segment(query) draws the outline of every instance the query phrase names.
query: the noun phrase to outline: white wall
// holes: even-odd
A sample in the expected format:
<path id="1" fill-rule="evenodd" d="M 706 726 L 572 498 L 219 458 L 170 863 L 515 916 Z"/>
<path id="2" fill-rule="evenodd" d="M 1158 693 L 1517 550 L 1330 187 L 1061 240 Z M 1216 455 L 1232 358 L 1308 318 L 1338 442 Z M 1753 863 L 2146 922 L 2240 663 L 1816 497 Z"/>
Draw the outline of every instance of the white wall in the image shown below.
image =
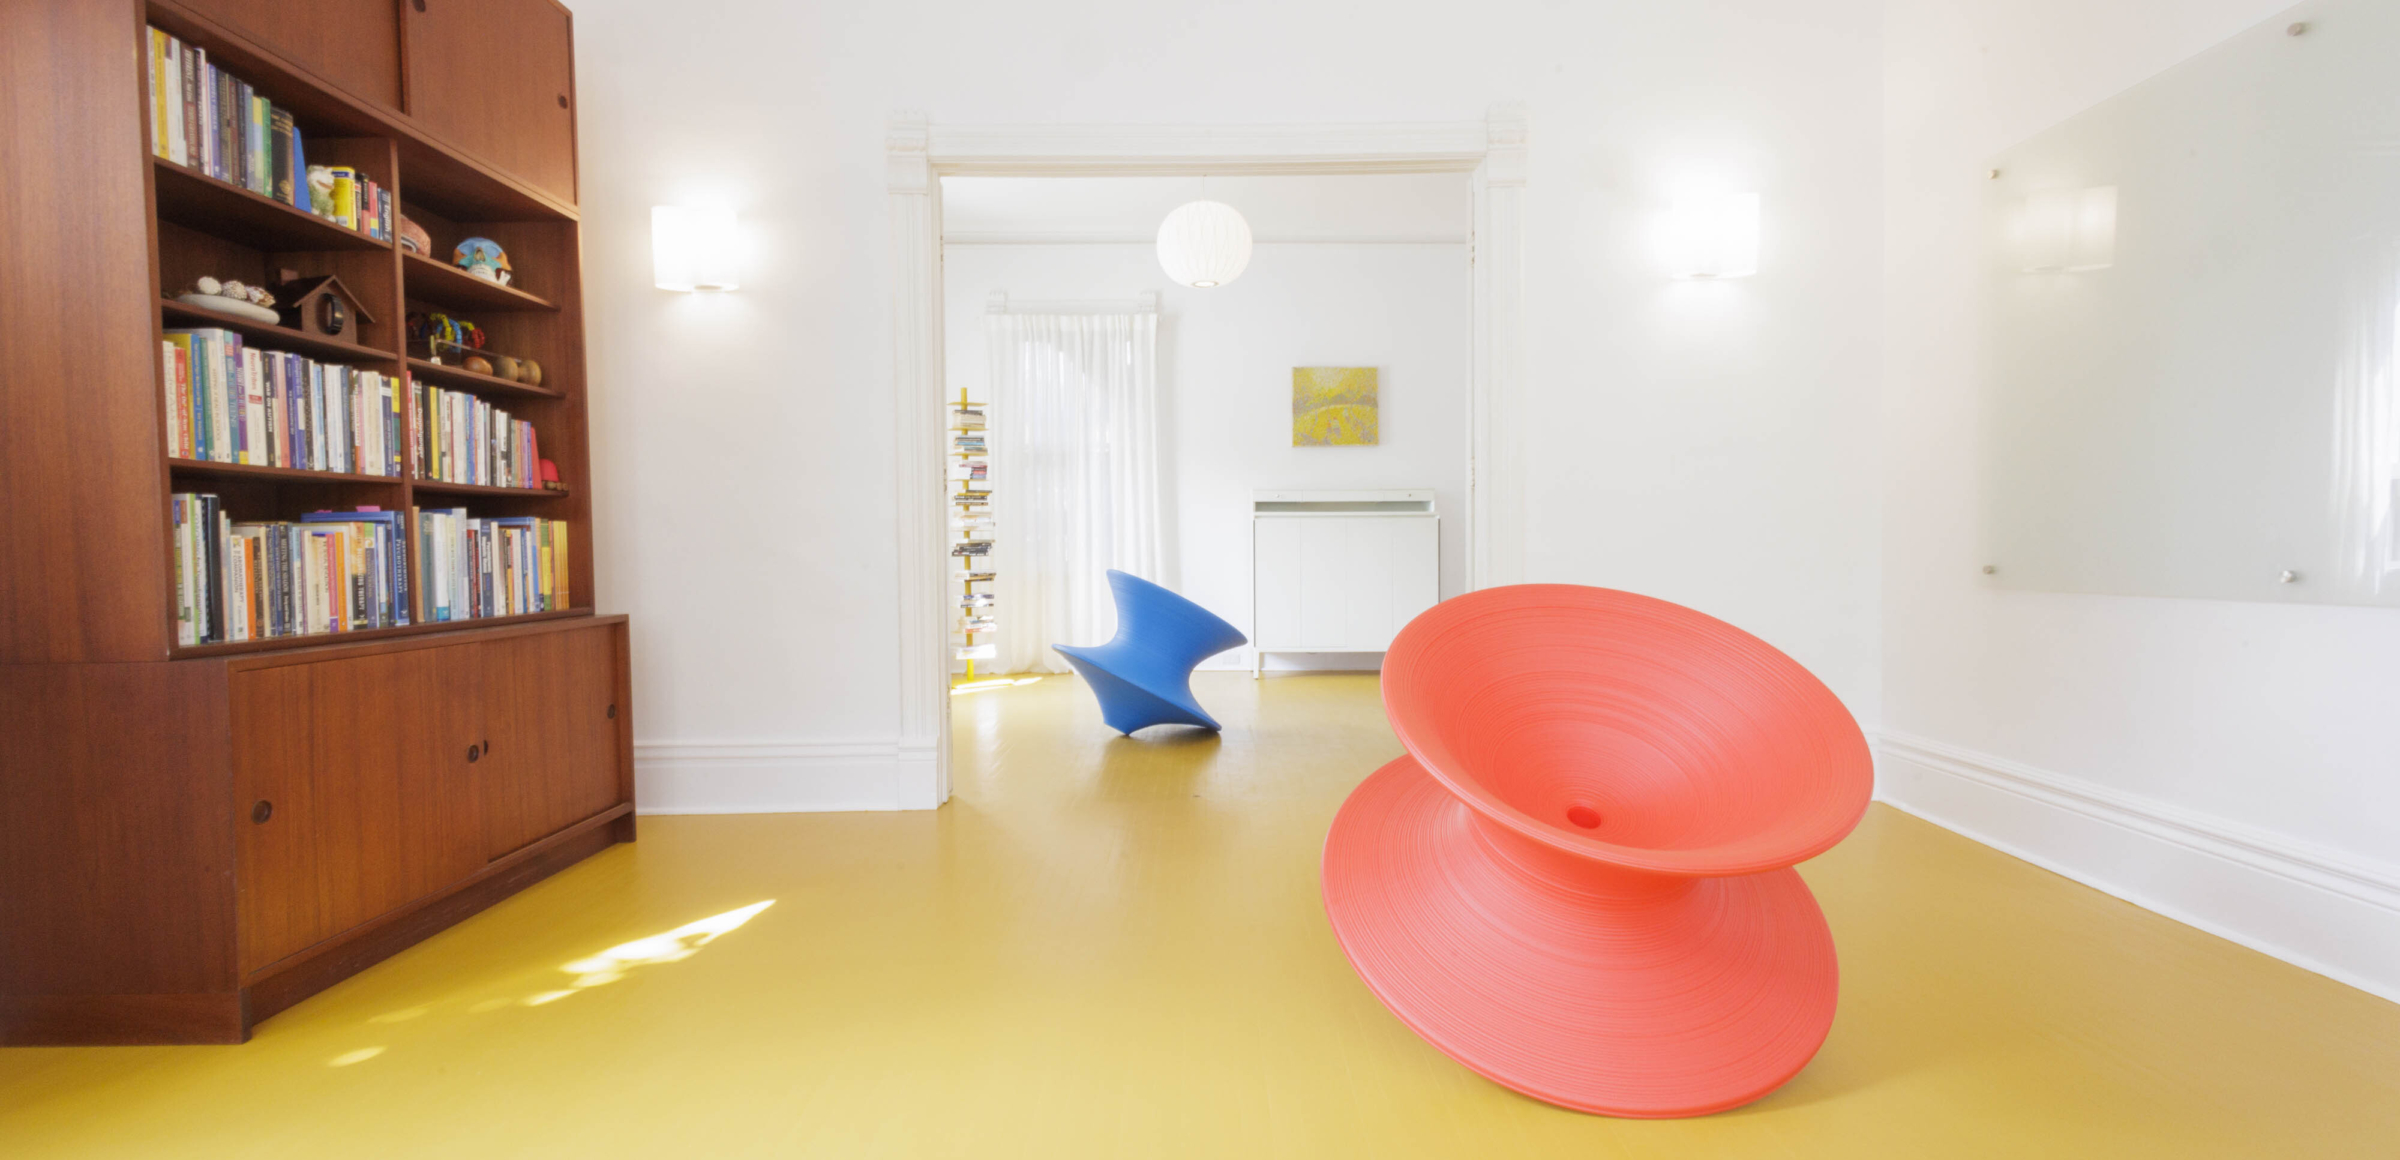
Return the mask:
<path id="1" fill-rule="evenodd" d="M 789 808 L 897 802 L 879 783 L 898 732 L 890 325 L 883 150 L 890 114 L 920 108 L 938 123 L 1283 123 L 1481 119 L 1495 101 L 1525 101 L 1534 120 L 1526 203 L 1529 400 L 1541 428 L 1526 447 L 1535 578 L 1623 586 L 1686 602 L 1760 633 L 1816 670 L 1872 725 L 1877 682 L 1878 6 L 1870 0 L 1765 0 L 1430 3 L 1235 0 L 1204 5 L 723 0 L 575 0 L 602 603 L 633 614 L 643 808 Z M 1647 223 L 1679 184 L 1763 190 L 1768 241 L 1760 277 L 1708 287 L 1662 281 L 1646 252 Z M 757 249 L 739 294 L 681 297 L 650 288 L 648 207 L 707 199 L 736 206 Z"/>
<path id="2" fill-rule="evenodd" d="M 1885 296 L 1884 794 L 1896 803 L 2142 903 L 2397 998 L 2400 994 L 2400 776 L 2395 776 L 2394 722 L 2400 722 L 2400 617 L 2387 610 L 2027 593 L 1989 589 L 1977 572 L 1976 379 L 1983 182 L 1990 155 L 2284 8 L 2281 0 L 1893 0 L 1885 24 Z"/>
<path id="3" fill-rule="evenodd" d="M 992 244 L 946 246 L 944 258 L 947 378 L 979 400 L 990 398 L 984 309 L 993 290 L 1030 300 L 1125 298 L 1149 289 L 1162 292 L 1159 355 L 1162 495 L 1167 519 L 1166 583 L 1248 632 L 1252 620 L 1250 506 L 1253 489 L 1434 488 L 1443 518 L 1440 551 L 1443 595 L 1463 591 L 1464 433 L 1471 332 L 1470 272 L 1465 244 L 1259 244 L 1246 272 L 1230 286 L 1206 291 L 1177 286 L 1162 275 L 1152 243 L 1056 245 Z M 1369 447 L 1291 446 L 1291 368 L 1321 365 L 1379 367 L 1379 446 Z M 1270 668 L 1372 667 L 1377 658 L 1269 657 Z M 1212 668 L 1247 668 L 1253 654 L 1246 646 L 1208 662 Z"/>

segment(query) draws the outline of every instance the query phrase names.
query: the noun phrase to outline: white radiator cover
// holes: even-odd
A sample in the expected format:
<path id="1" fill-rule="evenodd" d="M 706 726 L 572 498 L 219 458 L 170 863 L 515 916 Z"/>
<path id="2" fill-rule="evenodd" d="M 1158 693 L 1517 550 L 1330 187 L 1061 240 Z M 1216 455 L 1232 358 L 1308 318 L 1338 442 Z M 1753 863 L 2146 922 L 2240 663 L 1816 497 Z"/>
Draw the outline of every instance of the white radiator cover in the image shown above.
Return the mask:
<path id="1" fill-rule="evenodd" d="M 1259 672 L 1268 653 L 1384 652 L 1402 625 L 1439 601 L 1439 522 L 1432 489 L 1365 491 L 1258 491 L 1253 495 L 1253 646 Z"/>

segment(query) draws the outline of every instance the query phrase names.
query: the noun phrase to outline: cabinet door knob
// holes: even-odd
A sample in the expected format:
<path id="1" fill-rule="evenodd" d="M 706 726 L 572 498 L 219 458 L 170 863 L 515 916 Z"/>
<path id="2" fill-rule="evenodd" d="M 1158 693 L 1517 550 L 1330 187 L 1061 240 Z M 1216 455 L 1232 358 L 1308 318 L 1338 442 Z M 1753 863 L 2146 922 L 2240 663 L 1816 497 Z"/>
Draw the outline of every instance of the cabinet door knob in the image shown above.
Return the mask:
<path id="1" fill-rule="evenodd" d="M 474 745 L 470 745 L 467 751 L 466 758 L 469 763 L 473 763 L 477 762 L 482 754 L 482 750 L 480 746 Z"/>
<path id="2" fill-rule="evenodd" d="M 617 715 L 617 706 L 613 703 L 607 706 L 606 715 L 609 719 L 614 719 Z"/>
<path id="3" fill-rule="evenodd" d="M 255 803 L 251 812 L 251 818 L 254 824 L 263 824 L 268 821 L 272 814 L 273 808 L 271 801 L 261 799 Z"/>
<path id="4" fill-rule="evenodd" d="M 560 108 L 564 109 L 569 107 L 569 102 L 567 96 L 560 93 L 557 97 L 557 103 Z"/>
<path id="5" fill-rule="evenodd" d="M 488 756 L 493 748 L 487 738 L 481 742 L 481 747 L 484 754 Z"/>
<path id="6" fill-rule="evenodd" d="M 413 0 L 412 6 L 416 12 L 422 13 L 426 12 L 427 8 L 426 0 Z"/>

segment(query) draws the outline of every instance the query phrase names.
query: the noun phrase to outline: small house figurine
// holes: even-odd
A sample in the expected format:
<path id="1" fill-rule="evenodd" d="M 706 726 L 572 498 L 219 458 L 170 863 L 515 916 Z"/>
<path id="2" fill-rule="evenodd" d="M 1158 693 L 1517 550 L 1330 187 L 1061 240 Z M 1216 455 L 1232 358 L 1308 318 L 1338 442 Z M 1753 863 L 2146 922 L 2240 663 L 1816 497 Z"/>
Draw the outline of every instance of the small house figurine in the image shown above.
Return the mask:
<path id="1" fill-rule="evenodd" d="M 513 275 L 510 263 L 502 247 L 490 239 L 482 237 L 471 237 L 456 245 L 454 252 L 454 264 L 472 276 L 501 285 L 508 285 Z"/>
<path id="2" fill-rule="evenodd" d="M 287 281 L 274 288 L 282 325 L 307 333 L 353 341 L 357 322 L 373 322 L 372 317 L 360 307 L 356 298 L 334 275 L 322 275 Z"/>

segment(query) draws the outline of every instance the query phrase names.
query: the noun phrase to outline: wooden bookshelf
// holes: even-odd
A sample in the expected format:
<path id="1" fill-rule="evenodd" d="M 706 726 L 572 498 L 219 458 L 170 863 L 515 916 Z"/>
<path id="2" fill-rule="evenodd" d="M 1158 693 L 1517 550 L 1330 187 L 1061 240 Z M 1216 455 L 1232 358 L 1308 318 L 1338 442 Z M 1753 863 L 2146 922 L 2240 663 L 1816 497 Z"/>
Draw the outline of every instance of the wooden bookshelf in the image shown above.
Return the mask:
<path id="1" fill-rule="evenodd" d="M 0 6 L 0 76 L 43 99 L 0 107 L 0 216 L 46 227 L 0 233 L 0 270 L 41 293 L 0 294 L 0 540 L 0 758 L 0 1044 L 240 1042 L 256 1022 L 633 831 L 629 638 L 624 617 L 596 615 L 569 13 L 553 0 L 478 0 L 477 5 L 315 4 L 300 0 L 129 0 Z M 173 531 L 166 501 L 176 492 L 215 492 L 233 519 L 287 521 L 318 509 L 460 507 L 477 516 L 539 516 L 568 526 L 566 609 L 428 624 L 425 564 L 409 517 L 409 624 L 368 630 L 178 645 Z M 387 476 L 193 460 L 170 454 L 160 345 L 166 329 L 231 330 L 247 345 L 395 376 L 403 405 L 401 475 Z M 176 35 L 294 117 L 313 163 L 356 167 L 432 236 L 425 256 L 152 154 L 148 26 Z M 531 424 L 562 488 L 499 488 L 414 479 L 415 381 L 481 396 Z M 342 339 L 221 315 L 173 299 L 200 274 L 272 286 L 282 273 L 338 276 L 372 318 Z M 491 353 L 538 359 L 546 375 L 538 388 L 414 357 L 405 320 L 419 309 L 476 321 Z M 470 235 L 497 239 L 513 260 L 514 286 L 484 282 L 448 264 L 451 248 Z"/>
<path id="2" fill-rule="evenodd" d="M 506 312 L 529 311 L 555 311 L 560 308 L 553 302 L 520 289 L 491 282 L 472 276 L 449 264 L 411 252 L 404 252 L 404 273 L 410 297 L 420 298 L 466 310 Z"/>
<path id="3" fill-rule="evenodd" d="M 234 331 L 263 347 L 307 355 L 320 361 L 372 366 L 392 362 L 392 352 L 333 338 L 310 334 L 278 325 L 268 325 L 192 306 L 169 297 L 162 297 L 160 306 L 165 328 L 193 328 L 212 327 Z"/>
<path id="4" fill-rule="evenodd" d="M 421 495 L 483 496 L 538 500 L 564 500 L 571 496 L 571 488 L 525 488 L 490 486 L 420 479 L 413 482 L 413 490 Z"/>
<path id="5" fill-rule="evenodd" d="M 564 398 L 564 392 L 545 386 L 534 386 L 420 358 L 407 359 L 407 370 L 414 379 L 438 385 L 448 389 L 459 389 L 487 396 L 524 396 L 546 398 Z"/>

